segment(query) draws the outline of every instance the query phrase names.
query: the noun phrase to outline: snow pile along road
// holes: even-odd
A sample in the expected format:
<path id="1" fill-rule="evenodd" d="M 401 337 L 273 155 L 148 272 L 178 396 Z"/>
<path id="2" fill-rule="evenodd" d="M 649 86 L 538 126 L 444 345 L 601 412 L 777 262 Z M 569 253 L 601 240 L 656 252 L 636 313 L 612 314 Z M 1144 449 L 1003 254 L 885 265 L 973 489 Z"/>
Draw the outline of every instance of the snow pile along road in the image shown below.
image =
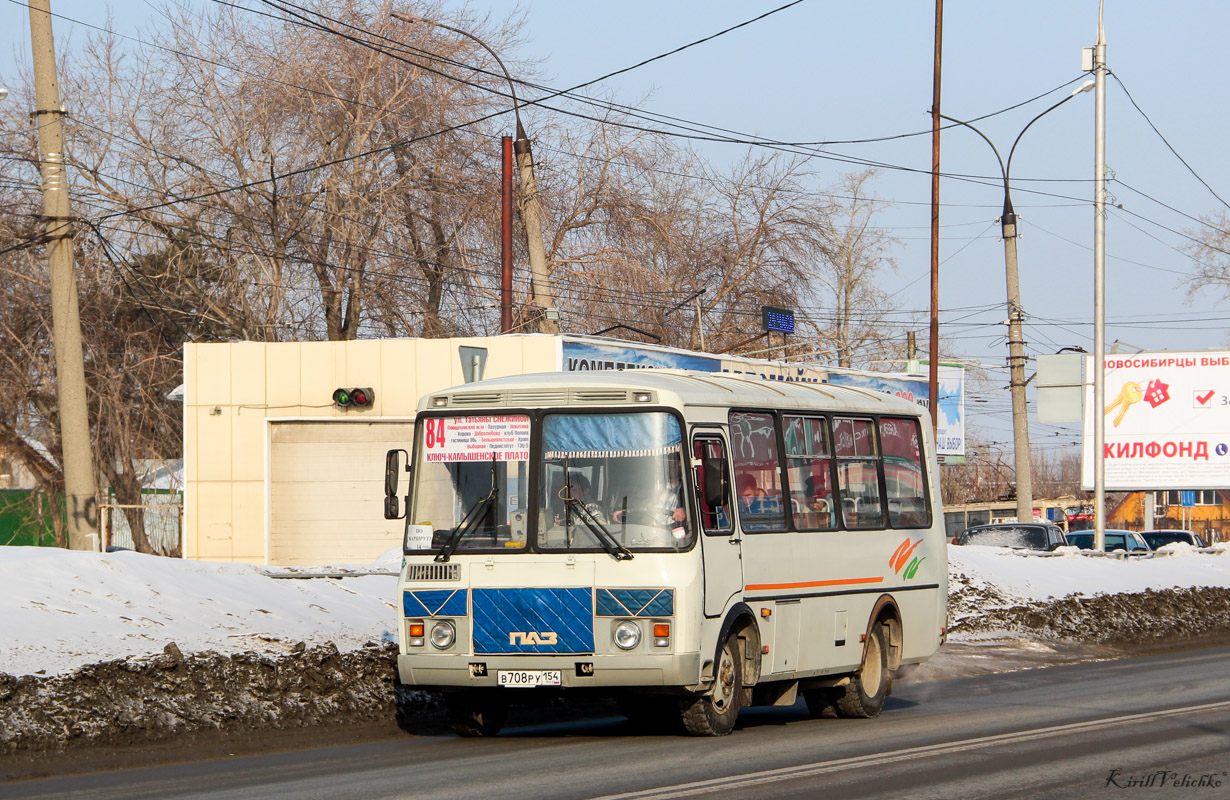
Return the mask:
<path id="1" fill-rule="evenodd" d="M 1007 632 L 1094 643 L 1126 645 L 1158 641 L 1230 636 L 1230 545 L 1222 544 L 1211 551 L 1199 551 L 1181 543 L 1163 547 L 1152 559 L 1132 559 L 1089 555 L 1072 548 L 1062 548 L 1054 554 L 1037 554 L 992 547 L 949 547 L 949 614 L 951 635 L 958 641 L 984 638 Z"/>
<path id="2" fill-rule="evenodd" d="M 96 554 L 49 549 L 2 547 L 0 555 L 0 667 L 0 753 L 36 753 L 82 745 L 136 745 L 180 734 L 233 736 L 247 732 L 315 725 L 370 724 L 392 720 L 394 685 L 397 551 L 369 566 L 300 570 L 173 560 L 130 553 Z M 1031 638 L 1114 644 L 1230 636 L 1230 546 L 1208 553 L 1173 544 L 1166 553 L 1145 561 L 1092 557 L 1069 552 L 1047 557 L 985 547 L 949 547 L 951 638 L 958 643 L 997 641 L 1012 648 Z M 433 697 L 421 693 L 413 696 L 425 717 L 439 711 Z M 345 576 L 307 578 L 306 573 Z"/>
<path id="3" fill-rule="evenodd" d="M 363 570 L 345 569 L 320 570 L 336 574 L 382 570 L 388 574 L 328 579 L 272 579 L 269 574 L 303 574 L 308 571 L 169 559 L 126 552 L 106 554 L 27 547 L 0 547 L 0 584 L 6 588 L 0 606 L 0 673 L 54 675 L 91 663 L 160 653 L 172 642 L 184 653 L 209 651 L 224 654 L 257 651 L 280 655 L 299 645 L 332 645 L 343 651 L 394 640 L 396 617 L 396 572 L 400 565 L 400 552 Z"/>

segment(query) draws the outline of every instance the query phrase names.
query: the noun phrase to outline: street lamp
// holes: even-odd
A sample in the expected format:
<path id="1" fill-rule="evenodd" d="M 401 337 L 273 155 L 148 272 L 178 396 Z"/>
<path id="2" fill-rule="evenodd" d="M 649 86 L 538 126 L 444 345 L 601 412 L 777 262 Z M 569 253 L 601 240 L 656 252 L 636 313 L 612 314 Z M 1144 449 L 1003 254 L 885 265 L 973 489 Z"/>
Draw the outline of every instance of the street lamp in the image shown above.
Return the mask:
<path id="1" fill-rule="evenodd" d="M 492 56 L 508 81 L 516 126 L 516 139 L 513 143 L 521 187 L 520 208 L 526 231 L 531 273 L 531 288 L 532 300 L 539 309 L 538 330 L 542 333 L 558 334 L 557 314 L 554 318 L 546 312 L 555 305 L 547 271 L 541 212 L 533 167 L 531 144 L 526 134 L 519 115 L 519 103 L 516 94 L 514 81 L 497 53 L 482 40 L 471 32 L 431 19 L 393 10 L 390 16 L 409 24 L 421 23 L 435 26 L 473 40 Z"/>
<path id="2" fill-rule="evenodd" d="M 943 119 L 971 129 L 989 145 L 995 154 L 1000 166 L 1004 189 L 1004 201 L 1001 219 L 1001 228 L 1005 251 L 1007 294 L 1010 389 L 1012 406 L 1016 477 L 1017 517 L 1019 522 L 1031 522 L 1033 518 L 1032 505 L 1031 460 L 1026 399 L 1025 357 L 1021 326 L 1022 319 L 1016 243 L 1017 233 L 1016 218 L 1010 196 L 1010 167 L 1013 154 L 1025 132 L 1042 117 L 1078 95 L 1095 87 L 1094 81 L 1087 81 L 1068 96 L 1038 114 L 1023 128 L 1014 141 L 1006 163 L 992 141 L 978 129 L 966 122 L 940 114 Z"/>

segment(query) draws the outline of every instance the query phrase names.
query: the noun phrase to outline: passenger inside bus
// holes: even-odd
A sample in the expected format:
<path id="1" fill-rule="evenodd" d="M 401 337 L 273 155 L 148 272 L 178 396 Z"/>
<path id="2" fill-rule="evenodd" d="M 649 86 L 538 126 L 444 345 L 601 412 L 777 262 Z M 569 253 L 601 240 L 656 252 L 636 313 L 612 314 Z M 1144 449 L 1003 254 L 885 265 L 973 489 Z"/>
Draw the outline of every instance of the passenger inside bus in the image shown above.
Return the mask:
<path id="1" fill-rule="evenodd" d="M 589 480 L 581 473 L 576 471 L 571 471 L 568 476 L 568 481 L 560 490 L 559 499 L 566 501 L 570 499 L 578 503 L 597 520 L 603 524 L 607 524 L 607 517 L 605 512 L 597 502 L 593 502 L 590 498 L 591 489 Z M 554 520 L 556 525 L 564 524 L 566 514 L 557 512 Z"/>
<path id="2" fill-rule="evenodd" d="M 830 501 L 823 495 L 828 493 L 823 487 L 817 491 L 816 480 L 812 475 L 804 480 L 804 490 L 801 497 L 792 499 L 795 513 L 798 517 L 796 524 L 803 529 L 815 529 L 828 528 L 832 526 Z"/>

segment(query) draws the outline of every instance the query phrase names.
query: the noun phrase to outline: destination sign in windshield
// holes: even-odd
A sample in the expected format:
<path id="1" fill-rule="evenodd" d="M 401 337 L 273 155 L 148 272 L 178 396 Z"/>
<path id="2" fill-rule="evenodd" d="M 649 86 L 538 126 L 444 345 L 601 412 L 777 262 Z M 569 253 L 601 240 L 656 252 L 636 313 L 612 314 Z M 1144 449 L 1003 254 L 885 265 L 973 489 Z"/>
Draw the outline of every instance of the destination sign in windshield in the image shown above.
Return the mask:
<path id="1" fill-rule="evenodd" d="M 496 416 L 468 416 L 425 419 L 422 446 L 424 460 L 428 462 L 504 461 L 528 461 L 530 438 L 530 421 L 527 415 L 500 415 Z"/>

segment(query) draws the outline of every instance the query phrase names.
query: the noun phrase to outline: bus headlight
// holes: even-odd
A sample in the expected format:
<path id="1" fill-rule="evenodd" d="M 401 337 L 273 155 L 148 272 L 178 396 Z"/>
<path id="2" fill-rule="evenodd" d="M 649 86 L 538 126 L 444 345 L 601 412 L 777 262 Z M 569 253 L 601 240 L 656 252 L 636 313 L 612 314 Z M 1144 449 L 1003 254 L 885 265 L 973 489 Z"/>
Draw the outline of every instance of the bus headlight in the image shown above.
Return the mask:
<path id="1" fill-rule="evenodd" d="M 456 632 L 455 627 L 452 622 L 446 620 L 442 620 L 435 623 L 431 630 L 430 639 L 433 646 L 442 650 L 451 647 L 455 641 L 456 637 Z"/>
<path id="2" fill-rule="evenodd" d="M 635 622 L 629 621 L 622 621 L 616 625 L 612 634 L 612 638 L 617 647 L 624 650 L 630 650 L 636 648 L 640 643 L 642 634 L 640 628 Z"/>

